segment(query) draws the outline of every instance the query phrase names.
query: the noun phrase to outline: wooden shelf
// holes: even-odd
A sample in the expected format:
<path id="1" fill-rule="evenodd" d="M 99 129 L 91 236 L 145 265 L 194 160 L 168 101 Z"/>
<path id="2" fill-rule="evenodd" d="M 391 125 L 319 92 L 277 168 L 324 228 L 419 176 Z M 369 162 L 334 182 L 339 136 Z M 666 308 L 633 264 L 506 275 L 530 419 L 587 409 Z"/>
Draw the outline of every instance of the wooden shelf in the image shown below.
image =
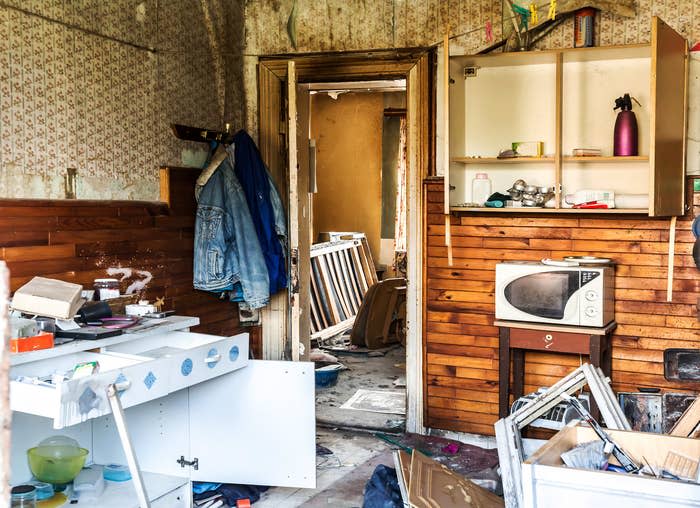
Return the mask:
<path id="1" fill-rule="evenodd" d="M 484 208 L 464 207 L 450 207 L 450 211 L 454 213 L 461 213 L 468 212 L 480 213 L 484 212 L 491 213 L 532 213 L 555 214 L 567 213 L 572 214 L 641 214 L 648 215 L 649 209 L 623 209 L 619 208 L 607 209 L 586 209 L 564 208 L 517 207 L 501 208 L 482 207 Z"/>
<path id="2" fill-rule="evenodd" d="M 589 163 L 604 163 L 649 162 L 649 156 L 566 156 L 562 158 L 564 162 Z"/>
<path id="3" fill-rule="evenodd" d="M 525 157 L 507 158 L 485 157 L 455 157 L 451 159 L 452 162 L 468 164 L 515 164 L 538 163 L 554 163 L 554 157 Z"/>

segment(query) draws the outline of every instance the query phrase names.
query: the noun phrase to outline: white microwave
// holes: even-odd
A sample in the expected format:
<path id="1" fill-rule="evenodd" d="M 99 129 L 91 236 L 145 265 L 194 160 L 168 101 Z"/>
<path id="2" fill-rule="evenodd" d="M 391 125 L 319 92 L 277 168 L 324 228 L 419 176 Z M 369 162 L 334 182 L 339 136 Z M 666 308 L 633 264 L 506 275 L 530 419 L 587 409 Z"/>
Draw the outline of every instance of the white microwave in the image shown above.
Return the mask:
<path id="1" fill-rule="evenodd" d="M 610 265 L 600 266 L 551 266 L 536 262 L 508 262 L 496 264 L 495 305 L 495 319 L 530 322 L 547 323 L 575 326 L 604 327 L 614 319 L 614 267 Z"/>

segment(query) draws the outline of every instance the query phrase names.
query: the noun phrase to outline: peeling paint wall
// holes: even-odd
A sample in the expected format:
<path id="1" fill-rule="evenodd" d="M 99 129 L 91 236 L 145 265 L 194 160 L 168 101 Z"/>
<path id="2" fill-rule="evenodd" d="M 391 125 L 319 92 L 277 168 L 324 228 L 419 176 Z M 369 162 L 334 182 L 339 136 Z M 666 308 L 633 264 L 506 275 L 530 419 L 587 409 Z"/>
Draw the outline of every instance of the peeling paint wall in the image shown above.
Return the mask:
<path id="1" fill-rule="evenodd" d="M 256 62 L 261 55 L 381 49 L 404 47 L 430 46 L 441 42 L 449 23 L 449 32 L 454 35 L 464 34 L 451 40 L 452 51 L 456 54 L 469 54 L 488 47 L 485 26 L 488 21 L 492 24 L 494 40 L 499 40 L 503 33 L 502 23 L 510 23 L 507 13 L 504 20 L 503 0 L 368 0 L 349 2 L 342 0 L 247 0 L 245 8 L 245 86 L 248 102 L 246 107 L 248 130 L 257 133 L 257 108 L 255 100 L 257 89 Z M 657 15 L 692 42 L 700 41 L 700 3 L 696 0 L 637 0 L 636 17 L 631 18 L 600 12 L 595 19 L 595 45 L 619 45 L 649 42 L 650 38 L 650 22 L 652 15 Z M 538 47 L 544 48 L 573 47 L 573 21 L 566 21 L 547 36 Z M 296 47 L 292 43 L 288 29 L 293 6 L 297 11 L 292 24 Z"/>
<path id="2" fill-rule="evenodd" d="M 83 199 L 158 199 L 158 167 L 165 164 L 181 165 L 182 150 L 205 147 L 176 140 L 169 130 L 169 123 L 181 123 L 217 129 L 229 121 L 234 129 L 243 126 L 244 115 L 242 89 L 243 1 L 218 0 L 107 0 L 5 0 L 0 5 L 0 197 L 21 198 L 63 198 L 67 196 L 66 168 L 75 168 L 75 197 Z"/>

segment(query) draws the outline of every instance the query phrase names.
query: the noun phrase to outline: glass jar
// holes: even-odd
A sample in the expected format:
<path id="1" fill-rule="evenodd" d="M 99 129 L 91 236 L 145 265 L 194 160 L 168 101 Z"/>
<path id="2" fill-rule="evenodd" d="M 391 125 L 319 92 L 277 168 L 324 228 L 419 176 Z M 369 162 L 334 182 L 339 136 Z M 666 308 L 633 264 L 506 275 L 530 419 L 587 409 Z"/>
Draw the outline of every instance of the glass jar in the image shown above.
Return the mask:
<path id="1" fill-rule="evenodd" d="M 120 295 L 119 281 L 116 279 L 110 278 L 94 279 L 94 287 L 95 293 L 93 298 L 97 301 L 101 301 L 119 297 Z"/>
<path id="2" fill-rule="evenodd" d="M 11 508 L 36 508 L 36 488 L 31 485 L 21 485 L 11 488 Z"/>

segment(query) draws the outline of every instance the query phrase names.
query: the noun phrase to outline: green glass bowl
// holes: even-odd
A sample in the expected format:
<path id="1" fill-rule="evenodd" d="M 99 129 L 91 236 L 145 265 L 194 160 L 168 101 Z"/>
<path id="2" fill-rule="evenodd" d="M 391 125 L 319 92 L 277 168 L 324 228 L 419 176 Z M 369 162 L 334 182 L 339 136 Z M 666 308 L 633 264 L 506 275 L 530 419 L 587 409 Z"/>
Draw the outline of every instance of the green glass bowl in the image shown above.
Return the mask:
<path id="1" fill-rule="evenodd" d="M 88 453 L 88 449 L 71 446 L 38 446 L 27 450 L 30 469 L 38 481 L 54 484 L 65 484 L 71 482 L 78 474 L 84 466 Z"/>

